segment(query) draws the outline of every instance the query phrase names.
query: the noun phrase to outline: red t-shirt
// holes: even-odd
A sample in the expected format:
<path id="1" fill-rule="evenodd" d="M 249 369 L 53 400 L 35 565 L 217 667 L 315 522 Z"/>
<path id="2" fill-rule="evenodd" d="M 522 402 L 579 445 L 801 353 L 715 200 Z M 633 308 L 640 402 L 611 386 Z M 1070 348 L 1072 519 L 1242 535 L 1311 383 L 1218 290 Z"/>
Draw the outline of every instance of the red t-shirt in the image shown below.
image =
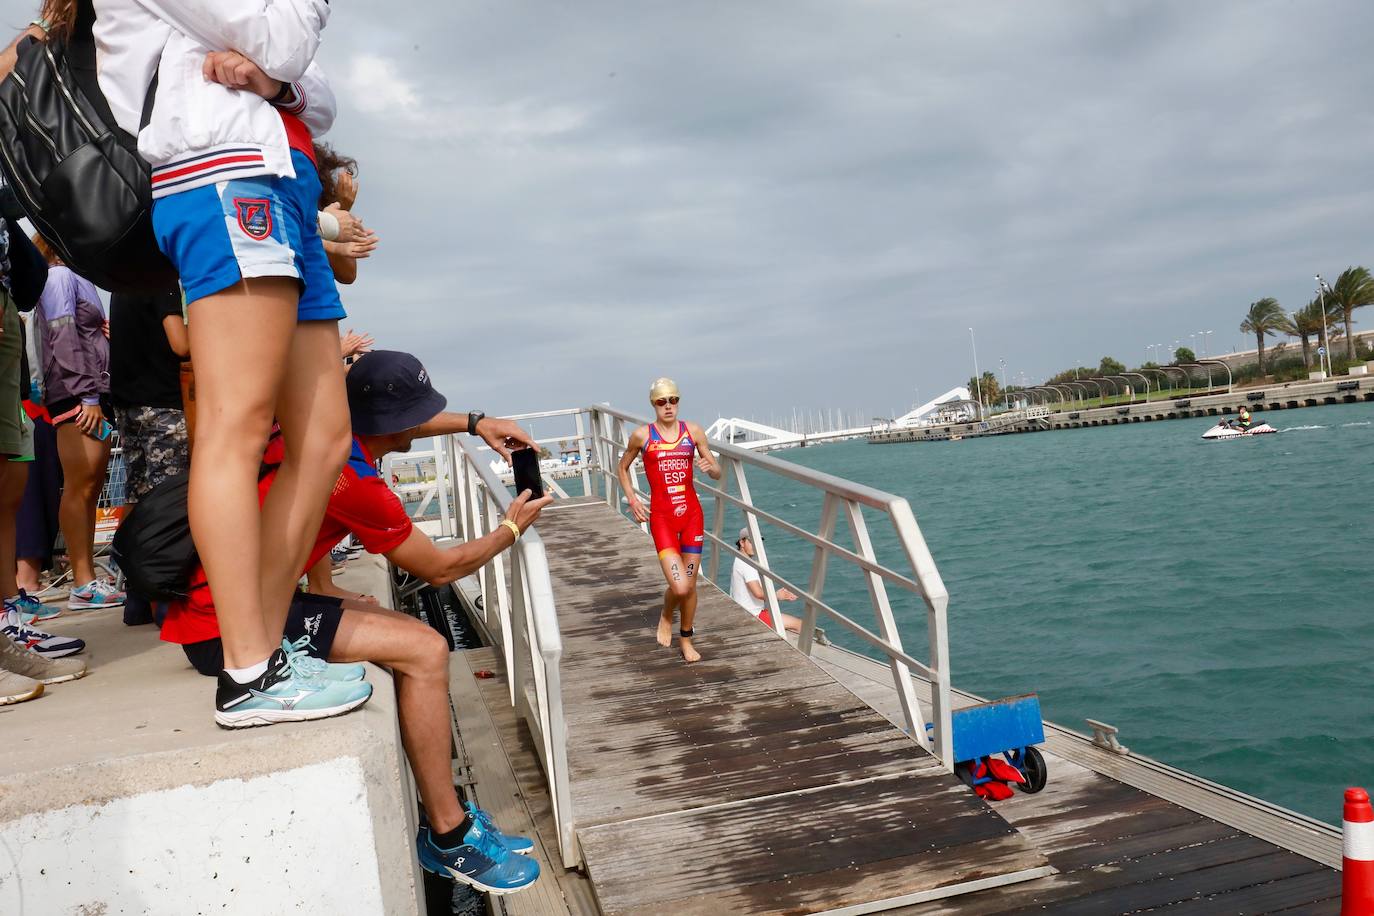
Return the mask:
<path id="1" fill-rule="evenodd" d="M 307 127 L 296 115 L 279 108 L 278 111 L 285 129 L 289 148 L 301 152 L 314 164 L 318 165 L 315 155 L 313 139 Z"/>
<path id="2" fill-rule="evenodd" d="M 351 532 L 370 553 L 383 554 L 395 549 L 409 537 L 413 525 L 400 500 L 385 484 L 376 471 L 374 461 L 360 441 L 355 438 L 352 452 L 331 493 L 323 523 L 304 569 L 309 569 Z M 170 604 L 161 631 L 162 640 L 183 645 L 220 637 L 213 600 L 202 568 L 198 567 L 192 576 L 188 599 Z M 275 436 L 269 444 L 263 461 L 274 468 L 259 483 L 260 501 L 264 499 L 275 478 L 275 466 L 283 460 L 284 448 L 280 438 Z"/>

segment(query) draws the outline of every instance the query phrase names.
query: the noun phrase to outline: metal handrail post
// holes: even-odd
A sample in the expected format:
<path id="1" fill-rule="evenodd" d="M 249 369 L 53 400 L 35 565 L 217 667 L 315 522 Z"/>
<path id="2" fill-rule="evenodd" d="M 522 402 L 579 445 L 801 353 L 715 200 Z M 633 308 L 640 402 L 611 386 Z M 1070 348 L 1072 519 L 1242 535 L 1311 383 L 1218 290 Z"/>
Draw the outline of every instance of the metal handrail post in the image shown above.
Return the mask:
<path id="1" fill-rule="evenodd" d="M 440 517 L 440 530 L 446 536 L 450 536 L 453 530 L 451 508 L 451 494 L 449 489 L 453 483 L 452 477 L 447 459 L 449 457 L 444 447 L 434 448 L 434 454 L 436 466 L 436 483 Z"/>
<path id="2" fill-rule="evenodd" d="M 518 711 L 527 706 L 524 689 L 525 665 L 533 666 L 529 636 L 526 630 L 525 593 L 522 568 L 523 562 L 519 552 L 514 552 L 511 561 L 511 648 L 507 670 L 508 683 L 513 705 Z"/>
<path id="3" fill-rule="evenodd" d="M 606 498 L 607 504 L 614 508 L 618 506 L 616 493 L 618 486 L 618 481 L 615 471 L 615 457 L 610 439 L 613 434 L 612 419 L 609 415 L 601 412 L 601 421 L 600 442 L 605 457 L 601 467 L 603 481 L 606 489 Z"/>
<path id="4" fill-rule="evenodd" d="M 926 749 L 931 750 L 931 741 L 924 726 L 925 719 L 911 681 L 911 673 L 905 664 L 894 658 L 888 660 L 908 733 Z M 879 576 L 865 570 L 864 575 L 882 638 L 897 649 L 903 648 L 888 598 L 885 584 Z M 877 561 L 860 505 L 846 500 L 845 511 L 858 553 L 871 561 Z"/>
<path id="5" fill-rule="evenodd" d="M 583 496 L 592 496 L 591 481 L 591 476 L 588 464 L 590 456 L 587 447 L 588 438 L 586 432 L 586 425 L 583 411 L 578 411 L 575 415 L 575 429 L 579 452 L 580 476 L 583 487 Z"/>
<path id="6" fill-rule="evenodd" d="M 761 583 L 765 592 L 765 602 L 770 611 L 773 629 L 780 637 L 785 635 L 781 612 L 779 607 L 776 587 L 771 578 L 762 575 Z M 751 541 L 754 546 L 756 562 L 765 570 L 770 570 L 761 533 L 756 515 L 752 512 L 746 511 L 745 518 Z M 741 500 L 752 505 L 752 499 L 742 463 L 736 459 L 731 462 Z"/>
<path id="7" fill-rule="evenodd" d="M 715 494 L 712 527 L 713 538 L 709 555 L 710 569 L 705 578 L 715 582 L 720 576 L 720 549 L 719 542 L 723 535 L 726 507 L 723 495 Z"/>
<path id="8" fill-rule="evenodd" d="M 928 611 L 927 617 L 930 667 L 932 671 L 932 720 L 935 725 L 935 754 L 947 770 L 953 771 L 954 761 L 953 756 L 952 701 L 947 616 L 948 594 L 908 502 L 898 498 L 889 508 L 889 514 L 922 592 Z"/>
<path id="9" fill-rule="evenodd" d="M 808 595 L 821 599 L 826 577 L 829 553 L 822 545 L 816 544 L 814 551 L 811 574 L 808 587 Z M 823 541 L 833 541 L 838 518 L 839 498 L 828 492 L 823 501 L 820 522 L 817 533 Z M 804 654 L 811 655 L 818 610 L 817 605 L 808 598 L 804 605 L 802 625 L 798 640 L 798 649 Z"/>

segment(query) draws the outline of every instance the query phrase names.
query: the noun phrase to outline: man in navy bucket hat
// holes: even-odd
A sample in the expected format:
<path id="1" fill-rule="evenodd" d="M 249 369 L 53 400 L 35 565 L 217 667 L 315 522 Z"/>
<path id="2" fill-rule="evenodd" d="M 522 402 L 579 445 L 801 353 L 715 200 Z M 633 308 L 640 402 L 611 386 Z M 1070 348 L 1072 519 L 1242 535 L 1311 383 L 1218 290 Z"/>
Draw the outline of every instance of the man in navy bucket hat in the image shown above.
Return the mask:
<path id="1" fill-rule="evenodd" d="M 312 594 L 297 596 L 288 619 L 283 649 L 302 656 L 320 678 L 361 678 L 365 661 L 389 668 L 395 681 L 401 733 L 425 810 L 417 840 L 420 863 L 428 870 L 497 895 L 530 886 L 540 874 L 531 839 L 501 834 L 484 810 L 460 802 L 452 782 L 448 701 L 449 646 L 441 634 L 420 621 L 335 588 L 327 571 L 320 576 L 312 569 Z M 379 350 L 362 355 L 347 372 L 347 391 L 354 437 L 352 452 L 334 487 L 308 567 L 328 558 L 329 549 L 350 533 L 370 552 L 385 555 L 392 564 L 436 586 L 469 576 L 512 545 L 553 498 L 531 499 L 528 491 L 520 493 L 491 535 L 442 549 L 413 525 L 401 502 L 376 471 L 376 460 L 389 453 L 407 451 L 416 438 L 462 433 L 477 435 L 506 459 L 513 449 L 536 447 L 529 434 L 512 421 L 474 411 L 464 414 L 446 412 L 447 399 L 434 389 L 427 369 L 409 353 Z M 162 624 L 162 639 L 181 644 L 189 660 L 202 674 L 217 675 L 223 659 L 213 604 L 201 570 L 192 579 L 189 599 L 171 605 Z M 280 461 L 281 441 L 273 439 L 263 461 L 269 469 Z M 276 471 L 270 471 L 259 486 L 264 494 L 271 485 Z"/>

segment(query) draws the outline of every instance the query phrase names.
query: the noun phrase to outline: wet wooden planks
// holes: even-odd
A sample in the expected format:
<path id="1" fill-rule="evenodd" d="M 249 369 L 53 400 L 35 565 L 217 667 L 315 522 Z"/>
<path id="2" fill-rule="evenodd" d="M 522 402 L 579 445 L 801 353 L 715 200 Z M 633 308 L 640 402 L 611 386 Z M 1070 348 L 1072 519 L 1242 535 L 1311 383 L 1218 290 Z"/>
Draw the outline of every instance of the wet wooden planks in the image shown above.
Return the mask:
<path id="1" fill-rule="evenodd" d="M 547 547 L 564 644 L 562 673 L 573 803 L 579 839 L 600 906 L 611 913 L 819 912 L 920 895 L 958 894 L 973 882 L 1012 882 L 1048 872 L 1044 858 L 907 736 L 712 586 L 701 587 L 696 628 L 703 661 L 691 666 L 653 640 L 665 584 L 649 539 L 607 507 L 582 505 L 549 515 L 538 527 Z"/>
<path id="2" fill-rule="evenodd" d="M 1019 795 L 993 806 L 1060 872 L 1050 877 L 953 899 L 903 908 L 897 912 L 927 916 L 969 916 L 999 913 L 1113 914 L 1143 911 L 1186 914 L 1339 913 L 1340 874 L 1328 867 L 1209 817 L 1050 754 L 1050 784 L 1040 795 Z M 886 698 L 872 698 L 880 708 L 891 707 L 896 697 L 888 686 Z"/>

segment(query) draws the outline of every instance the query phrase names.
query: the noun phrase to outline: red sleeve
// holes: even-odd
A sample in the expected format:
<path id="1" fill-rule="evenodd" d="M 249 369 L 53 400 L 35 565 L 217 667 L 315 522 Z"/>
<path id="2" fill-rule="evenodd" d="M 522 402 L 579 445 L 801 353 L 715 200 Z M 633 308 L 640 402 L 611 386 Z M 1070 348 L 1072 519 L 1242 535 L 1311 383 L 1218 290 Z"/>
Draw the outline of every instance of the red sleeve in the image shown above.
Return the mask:
<path id="1" fill-rule="evenodd" d="M 383 554 L 395 549 L 409 537 L 413 525 L 398 497 L 377 476 L 357 477 L 346 472 L 337 481 L 326 512 L 327 519 L 348 528 L 369 553 Z"/>

